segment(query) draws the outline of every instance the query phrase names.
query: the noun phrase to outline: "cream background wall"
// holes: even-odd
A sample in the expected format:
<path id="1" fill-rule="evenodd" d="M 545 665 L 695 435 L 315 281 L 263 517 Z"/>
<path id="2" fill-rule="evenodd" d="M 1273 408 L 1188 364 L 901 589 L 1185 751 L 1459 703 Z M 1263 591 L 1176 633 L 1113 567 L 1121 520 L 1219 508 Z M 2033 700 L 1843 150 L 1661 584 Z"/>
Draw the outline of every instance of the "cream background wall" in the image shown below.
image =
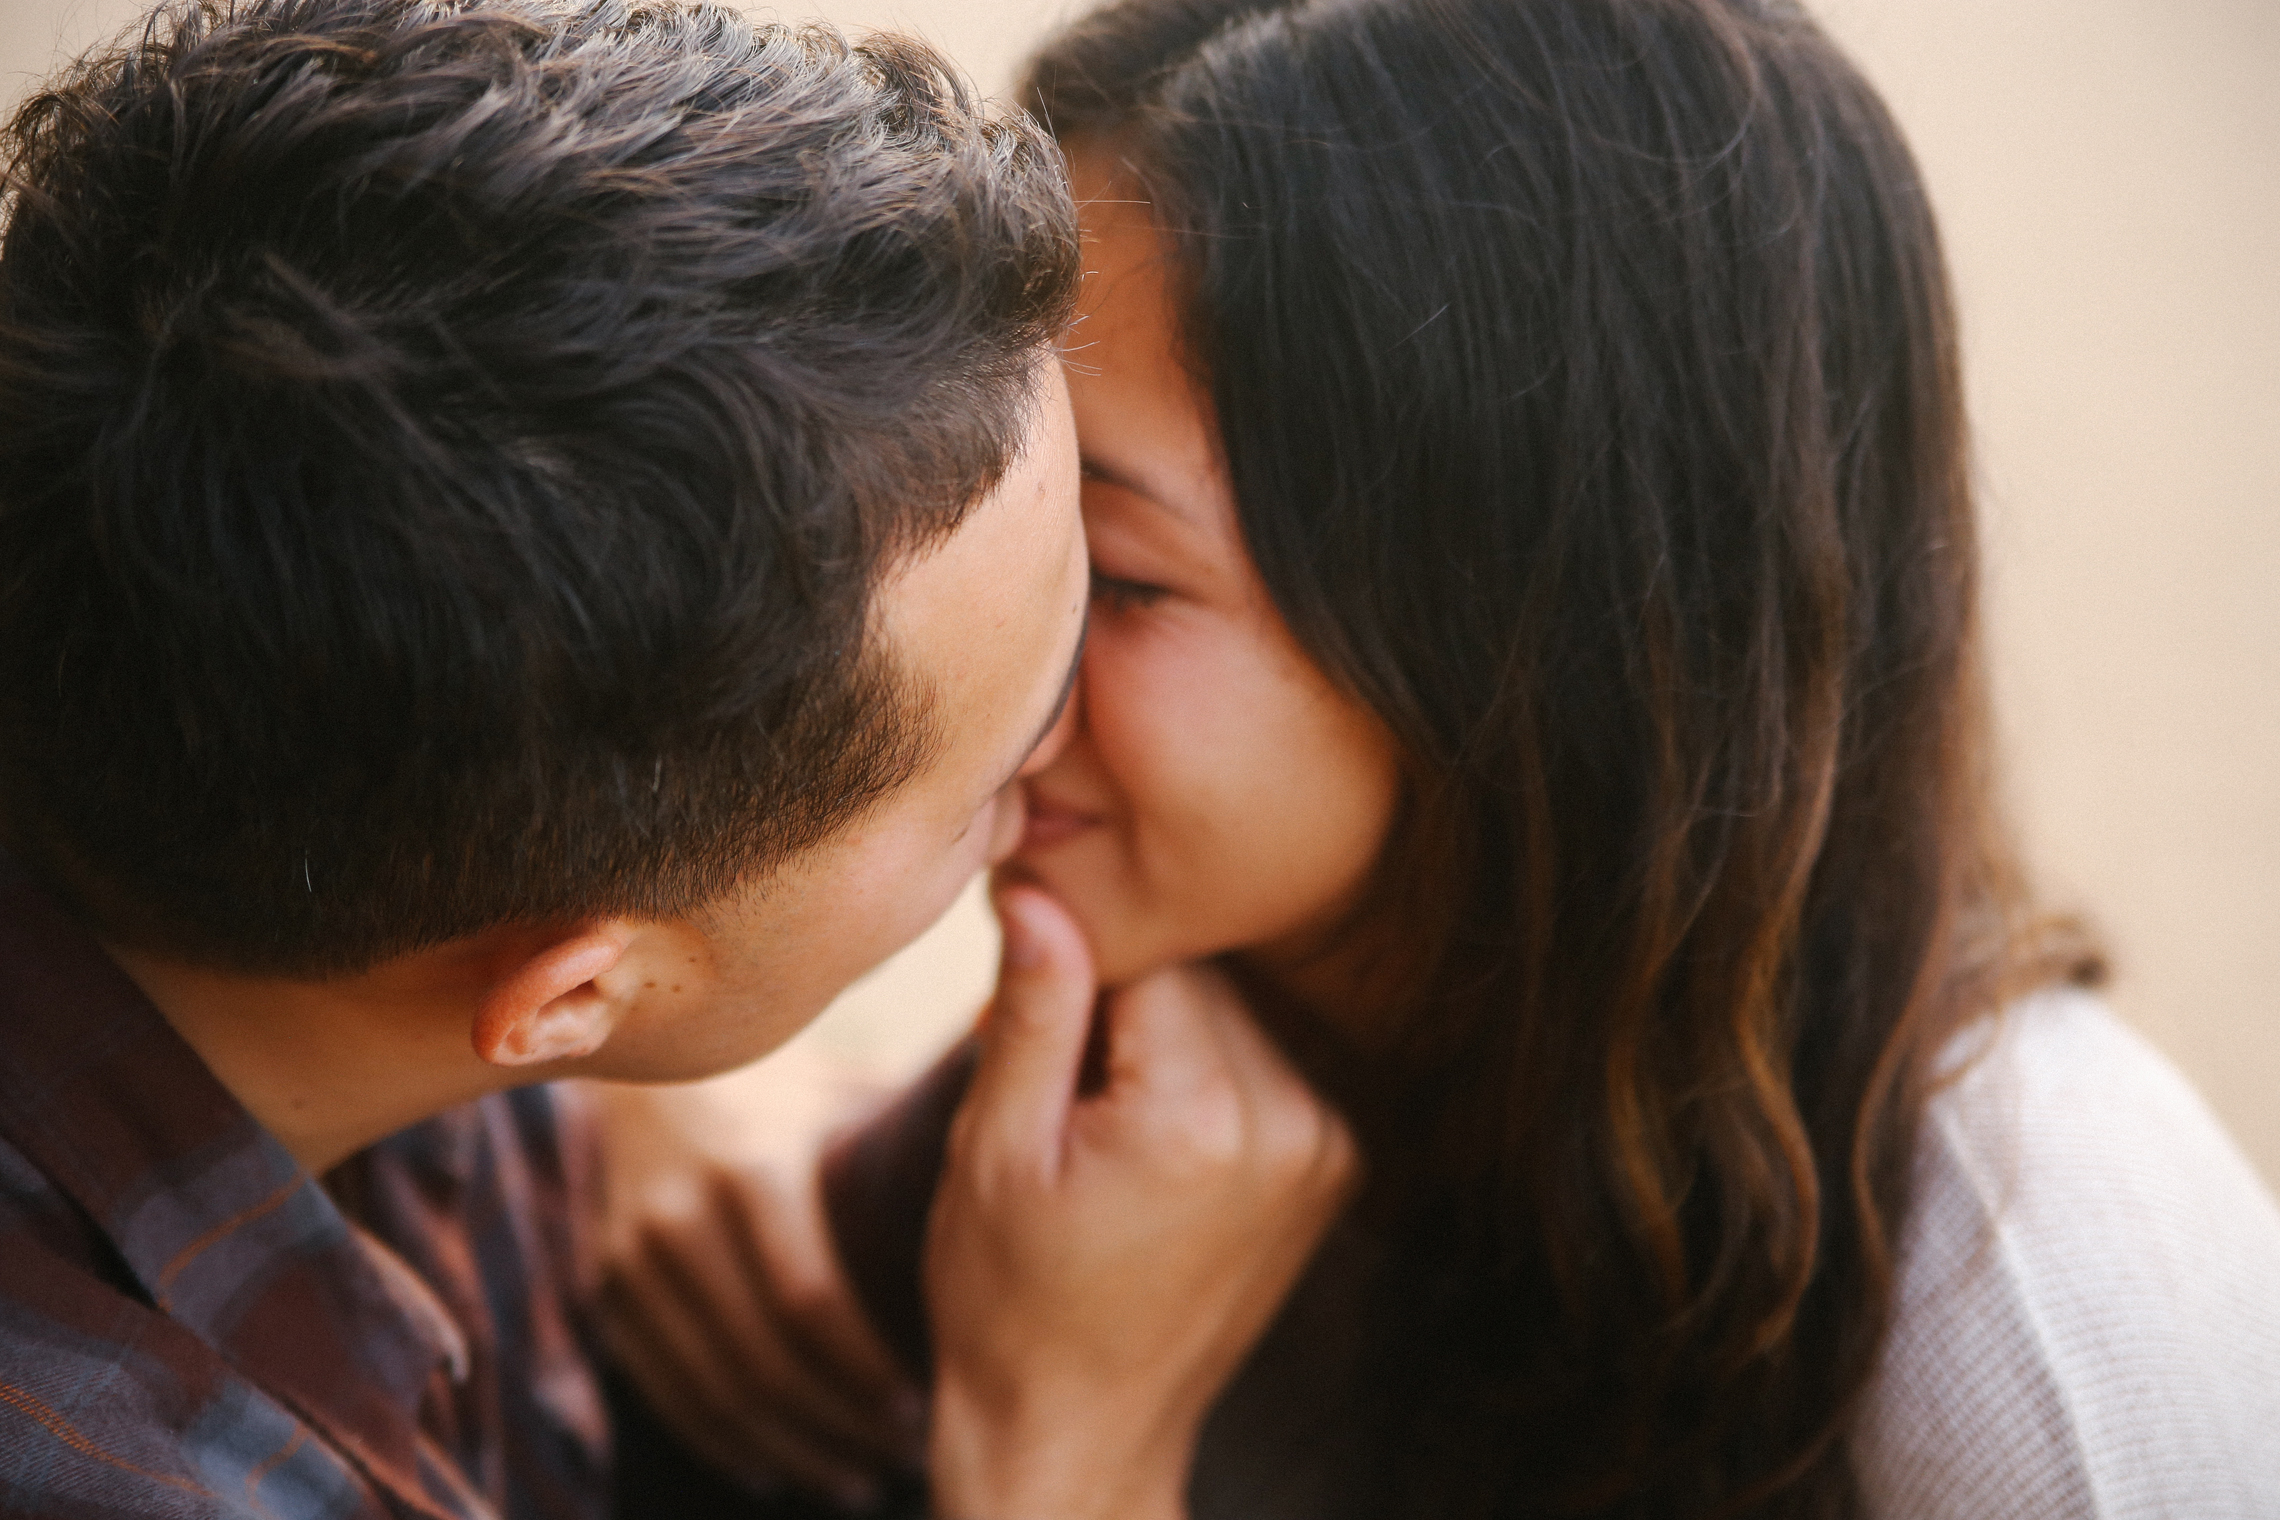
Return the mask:
<path id="1" fill-rule="evenodd" d="M 1885 92 L 1923 159 L 1946 229 L 1962 303 L 1988 529 L 1997 689 L 2008 753 L 2008 791 L 2033 863 L 2054 904 L 2087 910 L 2116 948 L 2118 1006 L 2188 1071 L 2265 1173 L 2280 1184 L 2280 260 L 2280 5 L 2254 0 L 1821 0 L 1820 11 Z M 805 1048 L 891 1072 L 945 1036 L 986 993 L 995 951 L 986 917 L 971 894 L 940 928 L 852 992 Z M 1010 0 L 817 0 L 813 10 L 852 27 L 903 25 L 936 41 L 993 89 L 1062 9 Z M 130 0 L 0 0 L 0 101 L 140 9 Z"/>

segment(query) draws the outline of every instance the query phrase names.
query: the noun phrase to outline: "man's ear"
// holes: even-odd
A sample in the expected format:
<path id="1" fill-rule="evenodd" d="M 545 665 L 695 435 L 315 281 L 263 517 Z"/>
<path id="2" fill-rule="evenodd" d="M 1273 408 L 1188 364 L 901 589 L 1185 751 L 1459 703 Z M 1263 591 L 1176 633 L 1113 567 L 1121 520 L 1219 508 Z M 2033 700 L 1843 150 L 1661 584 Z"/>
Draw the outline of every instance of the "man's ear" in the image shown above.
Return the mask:
<path id="1" fill-rule="evenodd" d="M 556 1062 L 590 1055 L 607 1041 L 622 1010 L 594 981 L 616 966 L 636 933 L 633 925 L 616 919 L 592 923 L 548 943 L 512 967 L 482 998 L 473 1027 L 472 1042 L 477 1055 L 492 1065 L 510 1067 Z"/>

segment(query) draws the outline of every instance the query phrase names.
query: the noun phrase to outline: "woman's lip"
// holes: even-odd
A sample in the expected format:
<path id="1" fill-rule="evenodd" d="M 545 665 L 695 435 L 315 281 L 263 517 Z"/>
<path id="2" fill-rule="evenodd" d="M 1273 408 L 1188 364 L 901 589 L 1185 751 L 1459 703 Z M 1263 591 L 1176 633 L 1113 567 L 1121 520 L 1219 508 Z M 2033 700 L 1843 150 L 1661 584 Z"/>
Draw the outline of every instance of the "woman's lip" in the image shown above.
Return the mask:
<path id="1" fill-rule="evenodd" d="M 1045 801 L 1030 795 L 1025 826 L 1017 854 L 1059 843 L 1097 824 L 1100 820 L 1098 815 Z"/>

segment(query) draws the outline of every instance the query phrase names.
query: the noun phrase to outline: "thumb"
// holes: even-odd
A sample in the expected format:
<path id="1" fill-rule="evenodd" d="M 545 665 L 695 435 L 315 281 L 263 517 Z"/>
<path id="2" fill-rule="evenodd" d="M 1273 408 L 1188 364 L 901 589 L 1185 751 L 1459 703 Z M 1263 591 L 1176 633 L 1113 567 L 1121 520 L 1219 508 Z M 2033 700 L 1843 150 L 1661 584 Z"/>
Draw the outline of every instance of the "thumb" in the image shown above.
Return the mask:
<path id="1" fill-rule="evenodd" d="M 966 1103 L 967 1122 L 1025 1153 L 1048 1155 L 1056 1153 L 1075 1095 L 1097 994 L 1093 964 L 1083 933 L 1064 907 L 1038 888 L 1015 886 L 1002 889 L 994 900 L 1005 938 L 998 987 L 983 1028 L 980 1055 Z"/>

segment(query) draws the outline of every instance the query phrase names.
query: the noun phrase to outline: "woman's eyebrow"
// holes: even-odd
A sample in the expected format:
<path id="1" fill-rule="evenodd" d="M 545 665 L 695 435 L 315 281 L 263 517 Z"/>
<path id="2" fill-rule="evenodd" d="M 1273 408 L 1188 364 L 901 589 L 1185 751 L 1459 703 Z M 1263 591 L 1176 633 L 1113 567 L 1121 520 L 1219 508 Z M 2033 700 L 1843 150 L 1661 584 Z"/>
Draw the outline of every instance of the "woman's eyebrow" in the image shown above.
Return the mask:
<path id="1" fill-rule="evenodd" d="M 1136 474 L 1094 456 L 1080 454 L 1080 468 L 1083 476 L 1117 487 L 1158 507 L 1181 521 L 1193 521 L 1191 513 L 1154 485 Z"/>

